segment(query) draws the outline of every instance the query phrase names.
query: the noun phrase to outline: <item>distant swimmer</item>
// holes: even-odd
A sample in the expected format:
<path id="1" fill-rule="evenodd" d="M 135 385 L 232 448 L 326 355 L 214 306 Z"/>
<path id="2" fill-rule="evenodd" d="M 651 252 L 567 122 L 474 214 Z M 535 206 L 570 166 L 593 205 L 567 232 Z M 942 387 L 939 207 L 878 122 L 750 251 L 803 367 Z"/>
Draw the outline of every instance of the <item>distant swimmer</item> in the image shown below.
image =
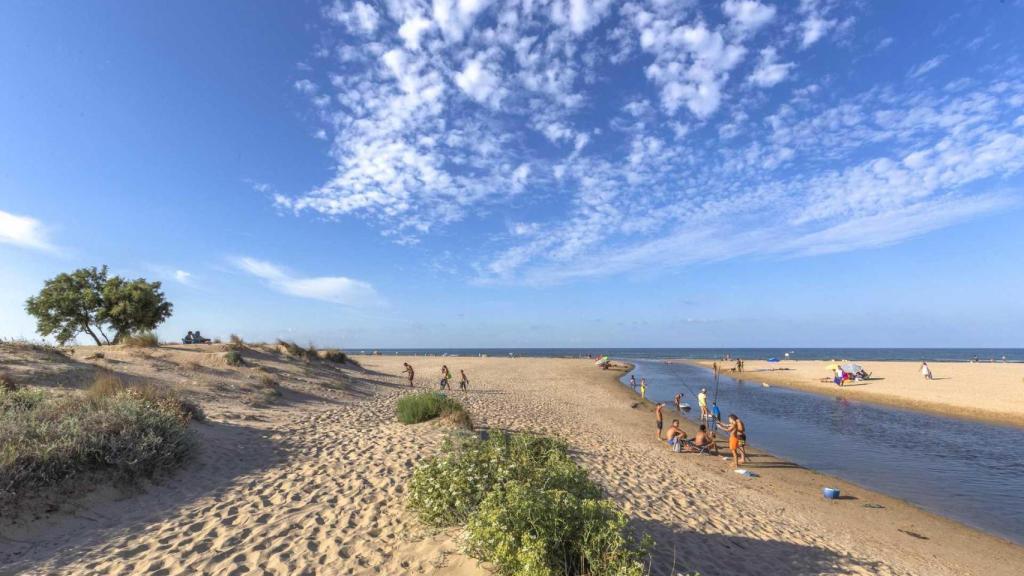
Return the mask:
<path id="1" fill-rule="evenodd" d="M 663 427 L 663 412 L 664 402 L 660 402 L 656 404 L 655 410 L 657 433 L 658 439 L 661 440 L 663 439 L 663 435 L 662 431 Z"/>
<path id="2" fill-rule="evenodd" d="M 697 395 L 698 403 L 701 413 L 700 417 L 702 421 L 706 421 L 708 417 L 707 394 L 706 388 L 702 388 L 699 394 Z"/>
<path id="3" fill-rule="evenodd" d="M 460 369 L 460 383 L 459 381 L 460 390 L 465 391 L 468 389 L 469 382 L 468 378 L 463 369 Z"/>
<path id="4" fill-rule="evenodd" d="M 729 435 L 729 447 L 733 457 L 734 468 L 741 464 L 745 464 L 747 460 L 745 452 L 746 439 L 745 426 L 743 422 L 734 414 L 730 414 L 728 417 L 729 424 L 724 429 Z"/>
<path id="5" fill-rule="evenodd" d="M 920 369 L 922 376 L 927 380 L 933 380 L 933 375 L 930 368 L 926 362 L 922 362 Z"/>
<path id="6" fill-rule="evenodd" d="M 403 373 L 407 375 L 408 381 L 410 387 L 414 386 L 414 371 L 412 367 L 409 363 L 404 363 L 404 368 Z"/>

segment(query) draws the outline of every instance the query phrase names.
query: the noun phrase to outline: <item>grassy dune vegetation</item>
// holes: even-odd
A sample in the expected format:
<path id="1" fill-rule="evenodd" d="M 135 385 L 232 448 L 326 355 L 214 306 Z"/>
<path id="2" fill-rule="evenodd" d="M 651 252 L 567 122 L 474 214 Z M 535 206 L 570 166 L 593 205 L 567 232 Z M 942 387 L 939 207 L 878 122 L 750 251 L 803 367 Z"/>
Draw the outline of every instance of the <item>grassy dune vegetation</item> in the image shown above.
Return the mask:
<path id="1" fill-rule="evenodd" d="M 469 438 L 449 441 L 442 455 L 427 460 L 415 470 L 410 487 L 410 506 L 426 524 L 437 526 L 466 525 L 466 546 L 468 554 L 494 565 L 497 574 L 521 576 L 587 575 L 592 576 L 641 576 L 646 573 L 645 563 L 646 553 L 651 544 L 648 537 L 636 539 L 628 526 L 628 516 L 617 508 L 588 477 L 586 471 L 570 458 L 565 444 L 549 438 L 523 434 L 492 435 L 488 440 Z"/>
<path id="2" fill-rule="evenodd" d="M 454 424 L 465 428 L 472 429 L 472 422 L 467 412 L 459 402 L 442 394 L 434 392 L 423 392 L 404 396 L 398 400 L 396 411 L 398 420 L 405 424 L 414 424 L 440 417 Z"/>
<path id="3" fill-rule="evenodd" d="M 204 418 L 199 407 L 165 390 L 150 386 L 129 384 L 108 373 L 102 373 L 88 390 L 62 394 L 47 390 L 10 387 L 0 388 L 0 511 L 12 507 L 18 500 L 86 473 L 102 474 L 119 483 L 132 483 L 178 467 L 191 455 L 197 443 L 189 426 L 190 420 Z"/>

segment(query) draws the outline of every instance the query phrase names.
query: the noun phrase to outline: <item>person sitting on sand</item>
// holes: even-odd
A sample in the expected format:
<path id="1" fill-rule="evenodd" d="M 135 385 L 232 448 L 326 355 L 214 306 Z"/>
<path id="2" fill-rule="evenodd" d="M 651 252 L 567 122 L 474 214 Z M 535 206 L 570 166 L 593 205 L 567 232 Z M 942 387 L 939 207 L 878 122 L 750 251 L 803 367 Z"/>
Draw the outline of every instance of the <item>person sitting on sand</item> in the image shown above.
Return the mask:
<path id="1" fill-rule="evenodd" d="M 201 335 L 199 330 L 195 330 L 192 339 L 194 344 L 201 344 L 208 343 L 211 341 Z"/>
<path id="2" fill-rule="evenodd" d="M 460 380 L 459 384 L 460 386 L 460 390 L 465 391 L 468 389 L 469 380 L 465 373 L 463 369 L 460 369 Z"/>
<path id="3" fill-rule="evenodd" d="M 670 427 L 667 431 L 667 442 L 669 446 L 674 448 L 678 444 L 686 440 L 686 433 L 679 426 L 679 420 L 675 418 L 672 422 Z"/>
<path id="4" fill-rule="evenodd" d="M 712 450 L 717 454 L 717 448 L 713 439 L 708 433 L 705 425 L 701 424 L 698 431 L 693 440 L 689 443 L 688 448 L 699 452 L 701 449 Z"/>
<path id="5" fill-rule="evenodd" d="M 933 375 L 927 362 L 922 362 L 921 366 L 920 371 L 923 377 L 928 380 L 933 380 Z"/>
<path id="6" fill-rule="evenodd" d="M 655 410 L 657 433 L 658 439 L 661 440 L 663 439 L 663 412 L 664 402 L 660 402 L 656 404 Z"/>
<path id="7" fill-rule="evenodd" d="M 185 344 L 192 344 L 194 340 L 193 332 L 188 330 L 187 334 L 183 340 L 184 345 Z"/>
<path id="8" fill-rule="evenodd" d="M 403 373 L 407 375 L 409 386 L 412 387 L 414 386 L 414 370 L 409 363 L 403 363 L 404 367 Z"/>
<path id="9" fill-rule="evenodd" d="M 729 439 L 729 446 L 733 456 L 733 465 L 736 467 L 741 464 L 745 464 L 747 460 L 745 452 L 746 436 L 744 423 L 734 414 L 730 414 L 728 417 L 729 424 L 723 429 L 730 434 Z"/>
<path id="10" fill-rule="evenodd" d="M 451 374 L 447 366 L 443 365 L 441 370 L 441 374 L 440 389 L 442 390 L 446 389 L 451 390 L 450 385 Z"/>

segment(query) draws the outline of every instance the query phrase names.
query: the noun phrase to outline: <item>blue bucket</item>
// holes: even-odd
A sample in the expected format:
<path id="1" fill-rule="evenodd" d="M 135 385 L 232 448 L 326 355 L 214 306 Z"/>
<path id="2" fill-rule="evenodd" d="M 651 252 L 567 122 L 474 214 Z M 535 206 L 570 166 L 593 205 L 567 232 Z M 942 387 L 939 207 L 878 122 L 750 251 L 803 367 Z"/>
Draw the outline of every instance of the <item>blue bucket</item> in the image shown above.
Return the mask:
<path id="1" fill-rule="evenodd" d="M 825 498 L 830 499 L 837 499 L 840 494 L 840 490 L 835 488 L 830 488 L 826 487 L 822 490 Z"/>

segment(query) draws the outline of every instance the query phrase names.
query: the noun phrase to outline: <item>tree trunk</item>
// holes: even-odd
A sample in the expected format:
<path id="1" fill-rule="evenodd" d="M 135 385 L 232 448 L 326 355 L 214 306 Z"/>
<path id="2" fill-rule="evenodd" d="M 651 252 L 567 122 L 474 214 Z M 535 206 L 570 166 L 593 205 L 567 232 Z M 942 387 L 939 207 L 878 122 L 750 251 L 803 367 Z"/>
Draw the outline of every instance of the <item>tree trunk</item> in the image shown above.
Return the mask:
<path id="1" fill-rule="evenodd" d="M 104 339 L 108 345 L 112 343 L 110 340 L 102 329 L 102 325 L 97 325 L 97 328 Z M 114 343 L 117 343 L 118 338 L 115 335 L 115 339 Z"/>
<path id="2" fill-rule="evenodd" d="M 97 346 L 102 346 L 103 344 L 96 335 L 87 324 L 83 324 L 83 328 L 85 332 L 89 334 L 95 341 Z"/>

